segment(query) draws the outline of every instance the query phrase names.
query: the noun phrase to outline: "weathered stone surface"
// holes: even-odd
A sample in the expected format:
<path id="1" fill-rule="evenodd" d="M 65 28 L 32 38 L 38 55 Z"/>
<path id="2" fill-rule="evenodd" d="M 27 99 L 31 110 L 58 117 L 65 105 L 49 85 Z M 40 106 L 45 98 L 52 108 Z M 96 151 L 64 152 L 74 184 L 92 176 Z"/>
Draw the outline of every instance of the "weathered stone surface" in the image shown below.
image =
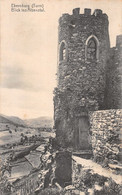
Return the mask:
<path id="1" fill-rule="evenodd" d="M 113 109 L 122 108 L 122 75 L 122 35 L 118 35 L 116 41 L 116 47 L 111 48 L 110 51 L 110 57 L 108 63 L 107 69 L 106 84 L 107 85 L 106 92 L 106 105 L 108 109 Z"/>
<path id="2" fill-rule="evenodd" d="M 102 10 L 95 10 L 92 16 L 90 9 L 85 9 L 84 14 L 80 14 L 79 8 L 73 10 L 73 15 L 64 14 L 60 17 L 59 22 L 59 38 L 58 42 L 59 46 L 58 72 L 57 75 L 58 83 L 57 87 L 54 92 L 54 116 L 56 132 L 57 137 L 62 146 L 72 146 L 78 149 L 84 149 L 80 144 L 81 137 L 87 137 L 86 141 L 87 145 L 91 146 L 88 140 L 90 126 L 87 130 L 88 136 L 81 134 L 84 129 L 79 128 L 79 118 L 83 116 L 87 116 L 88 111 L 92 111 L 104 109 L 116 109 L 121 108 L 121 85 L 122 79 L 121 79 L 122 53 L 122 49 L 121 45 L 122 40 L 122 36 L 117 37 L 117 44 L 115 48 L 110 49 L 109 37 L 108 28 L 108 19 L 107 15 L 102 13 Z M 112 117 L 107 114 L 107 121 L 113 120 L 113 127 L 114 125 L 114 112 Z M 100 120 L 99 128 L 107 128 L 105 122 L 101 123 L 101 118 Z M 93 48 L 91 50 L 89 47 L 89 40 L 91 40 Z M 65 48 L 63 50 L 62 44 Z M 107 138 L 105 134 L 105 141 Z M 95 54 L 92 56 L 93 52 Z M 89 117 L 87 121 L 89 122 Z M 100 133 L 102 136 L 102 131 Z M 96 121 L 99 123 L 99 120 Z M 100 117 L 102 117 L 102 113 Z"/>
<path id="3" fill-rule="evenodd" d="M 104 166 L 108 166 L 108 163 L 116 163 L 121 161 L 121 138 L 120 134 L 121 135 L 122 134 L 120 126 L 121 122 L 121 110 L 117 110 L 111 109 L 112 110 L 97 111 L 90 113 L 89 112 L 90 119 L 90 123 L 92 135 L 92 145 L 93 153 L 95 161 L 100 162 L 104 164 Z"/>
<path id="4" fill-rule="evenodd" d="M 55 173 L 56 181 L 63 187 L 68 185 L 72 183 L 72 153 L 71 153 L 67 151 L 60 151 L 62 152 L 58 152 L 56 155 L 56 168 Z"/>

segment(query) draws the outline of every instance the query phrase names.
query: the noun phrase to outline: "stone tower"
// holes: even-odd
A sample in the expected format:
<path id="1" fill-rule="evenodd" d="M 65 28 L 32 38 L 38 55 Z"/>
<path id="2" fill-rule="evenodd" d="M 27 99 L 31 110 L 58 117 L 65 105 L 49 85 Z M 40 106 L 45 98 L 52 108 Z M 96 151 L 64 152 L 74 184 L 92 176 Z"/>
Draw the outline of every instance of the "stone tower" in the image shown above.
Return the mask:
<path id="1" fill-rule="evenodd" d="M 106 67 L 109 55 L 110 45 L 109 41 L 108 24 L 108 19 L 107 15 L 102 13 L 102 11 L 97 8 L 91 16 L 91 9 L 85 9 L 83 14 L 79 14 L 80 10 L 80 8 L 73 9 L 73 15 L 63 14 L 59 20 L 59 24 L 58 57 L 58 85 L 55 90 L 54 105 L 54 116 L 56 132 L 57 139 L 63 144 L 67 146 L 73 146 L 79 149 L 89 149 L 90 145 L 89 136 L 89 126 L 88 111 L 92 111 L 102 109 L 104 109 L 105 105 L 104 101 L 105 97 L 106 71 Z"/>
<path id="2" fill-rule="evenodd" d="M 122 35 L 118 35 L 116 38 L 116 46 L 112 48 L 110 48 L 110 52 L 109 57 L 110 55 L 107 66 L 106 85 L 106 103 L 107 109 L 122 109 Z"/>

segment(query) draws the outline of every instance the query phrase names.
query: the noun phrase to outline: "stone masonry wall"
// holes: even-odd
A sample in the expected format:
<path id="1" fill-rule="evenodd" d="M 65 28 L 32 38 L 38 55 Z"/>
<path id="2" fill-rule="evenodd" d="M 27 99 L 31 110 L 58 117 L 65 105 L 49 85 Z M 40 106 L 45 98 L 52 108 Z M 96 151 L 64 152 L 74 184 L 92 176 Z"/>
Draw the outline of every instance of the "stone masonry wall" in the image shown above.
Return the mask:
<path id="1" fill-rule="evenodd" d="M 91 13 L 91 9 L 84 9 L 84 13 L 80 15 L 80 8 L 74 8 L 72 14 L 64 14 L 60 17 L 59 22 L 59 30 L 58 46 L 59 50 L 58 69 L 57 78 L 58 80 L 57 87 L 54 92 L 54 117 L 56 132 L 56 136 L 61 143 L 61 145 L 70 146 L 76 146 L 77 138 L 81 136 L 79 136 L 79 132 L 84 130 L 83 128 L 79 128 L 78 117 L 86 116 L 89 111 L 103 110 L 114 109 L 118 109 L 122 108 L 121 97 L 122 75 L 121 71 L 122 67 L 122 35 L 117 36 L 116 47 L 110 49 L 110 45 L 108 29 L 109 22 L 106 14 L 102 13 L 102 10 L 96 9 L 92 15 Z M 89 54 L 87 49 L 88 44 L 91 37 L 95 40 L 96 47 L 94 48 L 97 53 L 96 58 L 91 59 L 87 58 Z M 65 46 L 65 58 L 60 58 L 61 54 L 62 42 Z M 105 119 L 107 124 L 108 124 L 108 119 Z M 100 120 L 97 124 L 102 123 Z M 88 135 L 89 133 L 89 127 L 88 129 Z M 104 119 L 104 113 L 103 116 Z"/>
<path id="2" fill-rule="evenodd" d="M 71 102 L 74 98 L 80 102 L 86 100 L 90 107 L 92 101 L 96 101 L 98 103 L 98 107 L 103 109 L 104 103 L 104 92 L 105 86 L 106 68 L 106 64 L 108 57 L 107 53 L 109 52 L 110 45 L 109 41 L 108 26 L 108 18 L 106 14 L 103 14 L 101 10 L 95 10 L 93 15 L 91 15 L 91 9 L 84 9 L 84 14 L 80 14 L 78 8 L 73 10 L 73 15 L 64 14 L 60 17 L 59 22 L 59 54 L 60 52 L 60 45 L 62 41 L 66 41 L 67 51 L 67 59 L 63 61 L 58 61 L 59 66 L 58 67 L 58 88 L 61 92 L 67 90 L 67 89 L 71 90 L 70 97 L 71 95 Z M 93 35 L 98 39 L 99 45 L 99 49 L 98 47 L 99 53 L 98 60 L 86 60 L 85 48 L 86 46 L 86 40 Z"/>
<path id="3" fill-rule="evenodd" d="M 90 113 L 90 120 L 92 136 L 92 144 L 94 159 L 96 161 L 107 165 L 109 163 L 116 163 L 122 159 L 120 159 L 121 157 L 120 153 L 121 151 L 121 137 L 122 133 L 120 128 L 121 126 L 121 116 L 122 110 L 117 109 L 117 110 L 112 109 L 112 110 L 95 111 L 95 112 Z"/>
<path id="4" fill-rule="evenodd" d="M 110 53 L 110 57 L 108 62 L 107 71 L 106 88 L 106 105 L 107 109 L 117 109 L 122 108 L 122 103 L 121 99 L 122 95 L 122 35 L 119 35 L 118 37 L 117 35 L 116 46 L 117 47 L 111 48 Z"/>
<path id="5" fill-rule="evenodd" d="M 104 105 L 106 77 L 106 65 L 108 58 L 108 54 L 110 46 L 109 40 L 108 27 L 108 18 L 106 14 L 102 13 L 102 10 L 95 10 L 92 15 L 90 9 L 85 9 L 84 14 L 80 14 L 79 7 L 73 10 L 73 15 L 64 14 L 60 17 L 59 22 L 59 38 L 58 42 L 59 46 L 58 76 L 58 83 L 57 87 L 54 92 L 54 116 L 56 132 L 56 136 L 59 137 L 60 135 L 60 141 L 64 137 L 66 141 L 67 145 L 73 146 L 74 142 L 74 138 L 77 133 L 75 131 L 77 128 L 77 116 L 81 115 L 82 116 L 85 111 L 85 115 L 89 110 L 92 111 L 100 109 L 104 109 Z M 96 37 L 96 52 L 99 52 L 98 58 L 92 59 L 86 59 L 86 42 L 91 36 Z M 60 59 L 60 49 L 63 40 L 66 45 L 66 52 L 67 52 L 65 61 Z"/>

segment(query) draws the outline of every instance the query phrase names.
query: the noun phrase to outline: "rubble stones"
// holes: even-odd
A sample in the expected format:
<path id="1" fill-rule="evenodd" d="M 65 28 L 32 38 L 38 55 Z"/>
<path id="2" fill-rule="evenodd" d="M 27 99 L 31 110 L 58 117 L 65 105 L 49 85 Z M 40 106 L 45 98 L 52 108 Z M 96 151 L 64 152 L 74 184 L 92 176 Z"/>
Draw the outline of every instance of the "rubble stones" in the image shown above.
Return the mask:
<path id="1" fill-rule="evenodd" d="M 73 172 L 72 185 L 76 187 L 75 188 L 81 191 L 82 193 L 92 195 L 105 195 L 103 194 L 110 195 L 121 195 L 121 186 L 122 185 L 118 184 L 108 176 L 109 177 L 106 177 L 99 173 L 99 170 L 96 174 L 92 168 L 90 169 L 86 167 L 85 166 L 80 166 L 80 170 L 79 171 L 79 166 L 78 162 L 74 161 L 73 162 Z"/>

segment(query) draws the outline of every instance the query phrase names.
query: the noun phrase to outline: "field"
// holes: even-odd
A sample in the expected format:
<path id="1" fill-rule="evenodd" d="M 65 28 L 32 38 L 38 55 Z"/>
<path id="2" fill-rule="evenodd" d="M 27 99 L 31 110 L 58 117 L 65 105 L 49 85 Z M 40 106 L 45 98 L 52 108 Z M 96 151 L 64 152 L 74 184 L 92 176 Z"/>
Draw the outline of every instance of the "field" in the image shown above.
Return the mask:
<path id="1" fill-rule="evenodd" d="M 5 123 L 0 123 L 0 160 L 2 165 L 4 165 L 11 154 L 13 155 L 15 160 L 14 160 L 10 162 L 11 170 L 10 176 L 7 171 L 5 173 L 9 178 L 10 181 L 12 181 L 22 177 L 23 176 L 28 175 L 33 169 L 38 167 L 40 164 L 40 157 L 44 148 L 45 145 L 48 141 L 50 136 L 54 137 L 54 133 L 41 131 L 39 129 L 19 126 L 13 124 Z"/>

